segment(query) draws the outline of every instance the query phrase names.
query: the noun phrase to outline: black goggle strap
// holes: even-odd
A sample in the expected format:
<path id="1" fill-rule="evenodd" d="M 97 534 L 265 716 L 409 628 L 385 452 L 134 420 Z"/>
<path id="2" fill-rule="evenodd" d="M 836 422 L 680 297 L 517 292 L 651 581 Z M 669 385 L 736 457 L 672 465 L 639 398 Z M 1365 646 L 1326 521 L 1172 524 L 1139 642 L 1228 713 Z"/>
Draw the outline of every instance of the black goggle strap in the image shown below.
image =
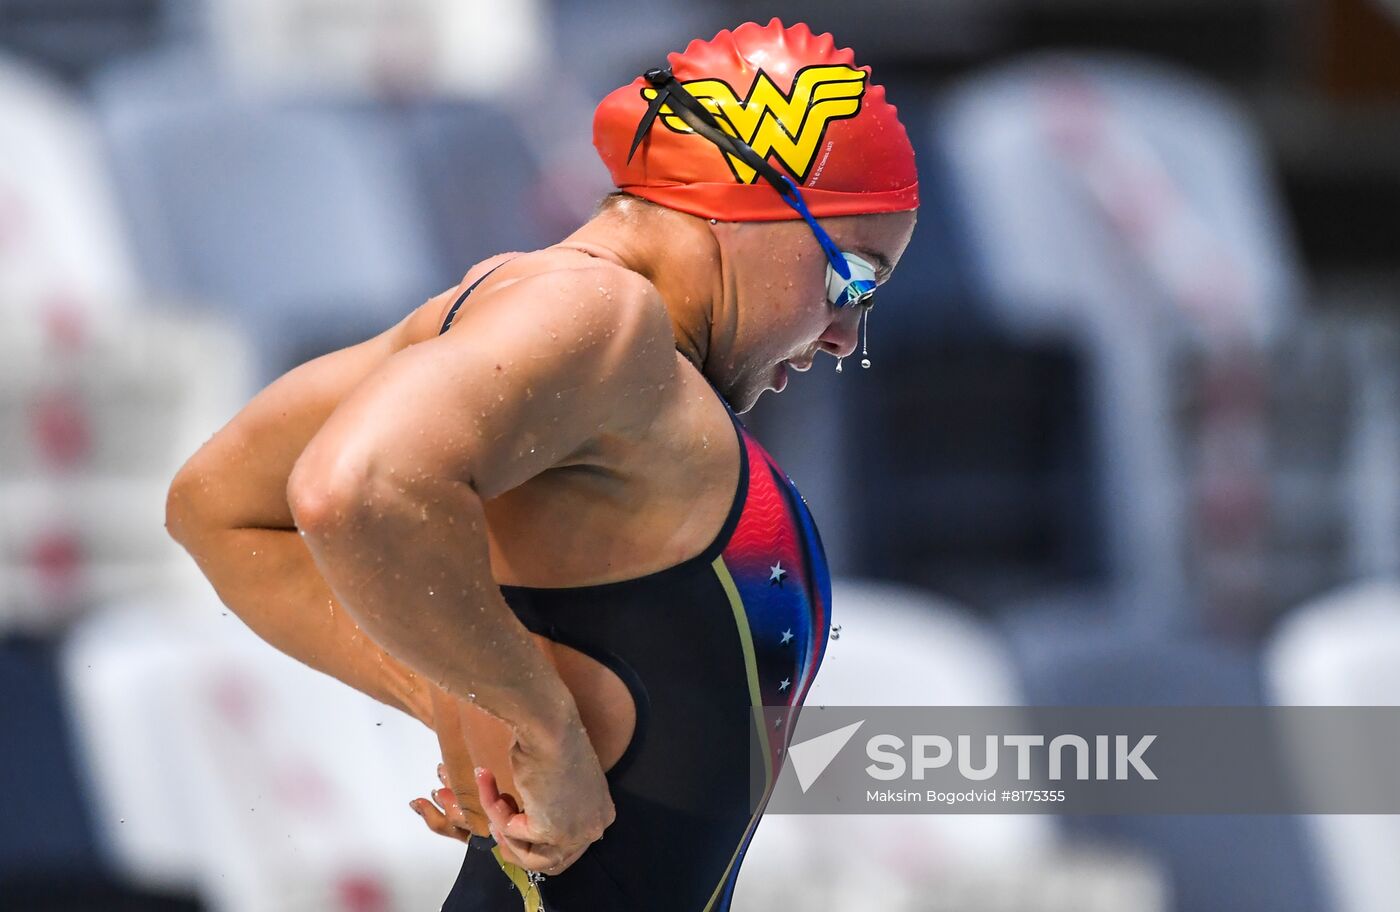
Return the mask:
<path id="1" fill-rule="evenodd" d="M 724 129 L 711 111 L 677 80 L 669 67 L 658 67 L 647 71 L 643 76 L 656 90 L 646 113 L 640 121 L 628 155 L 629 162 L 663 107 L 669 103 L 672 111 L 683 120 L 695 131 L 725 152 L 742 161 L 759 174 L 787 199 L 792 195 L 791 185 L 780 172 L 748 145 Z"/>

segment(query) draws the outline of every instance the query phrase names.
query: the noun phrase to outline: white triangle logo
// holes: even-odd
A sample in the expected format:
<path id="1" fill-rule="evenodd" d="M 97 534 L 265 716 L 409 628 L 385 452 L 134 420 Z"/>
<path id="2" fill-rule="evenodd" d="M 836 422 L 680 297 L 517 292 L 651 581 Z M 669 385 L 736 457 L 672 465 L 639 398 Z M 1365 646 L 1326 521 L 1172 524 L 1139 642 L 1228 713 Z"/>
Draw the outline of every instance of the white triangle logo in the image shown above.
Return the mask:
<path id="1" fill-rule="evenodd" d="M 830 764 L 863 724 L 865 720 L 862 720 L 810 739 L 798 744 L 789 746 L 788 755 L 802 791 L 804 794 Z"/>

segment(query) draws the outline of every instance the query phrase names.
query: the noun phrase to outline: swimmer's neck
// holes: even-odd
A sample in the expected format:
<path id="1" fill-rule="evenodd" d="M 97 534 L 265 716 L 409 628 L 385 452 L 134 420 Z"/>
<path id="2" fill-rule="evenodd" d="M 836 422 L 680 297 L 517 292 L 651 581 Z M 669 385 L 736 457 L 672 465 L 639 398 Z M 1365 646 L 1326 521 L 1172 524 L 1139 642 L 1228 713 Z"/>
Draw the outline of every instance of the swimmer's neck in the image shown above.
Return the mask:
<path id="1" fill-rule="evenodd" d="M 714 346 L 714 334 L 719 323 L 717 302 L 725 300 L 719 245 L 704 219 L 637 200 L 624 199 L 611 202 L 593 218 L 557 245 L 607 260 L 646 277 L 658 289 L 669 314 L 678 350 L 702 373 Z"/>

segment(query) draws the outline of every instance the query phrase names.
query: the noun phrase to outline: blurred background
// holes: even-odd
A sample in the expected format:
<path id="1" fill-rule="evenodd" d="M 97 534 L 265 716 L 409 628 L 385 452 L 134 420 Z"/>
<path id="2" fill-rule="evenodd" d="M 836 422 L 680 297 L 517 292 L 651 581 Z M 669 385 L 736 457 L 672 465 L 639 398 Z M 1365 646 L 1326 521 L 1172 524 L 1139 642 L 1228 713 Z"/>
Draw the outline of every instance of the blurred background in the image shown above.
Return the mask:
<path id="1" fill-rule="evenodd" d="M 901 110 L 920 160 L 923 205 L 915 238 L 870 320 L 871 369 L 834 374 L 827 360 L 745 416 L 812 503 L 837 577 L 834 622 L 841 625 L 809 704 L 1400 704 L 1400 4 L 1392 0 L 782 0 L 764 4 L 711 0 L 0 0 L 0 910 L 436 910 L 456 874 L 460 846 L 430 835 L 405 805 L 434 785 L 432 735 L 265 647 L 228 614 L 162 529 L 164 490 L 178 464 L 264 383 L 293 364 L 382 330 L 490 253 L 552 244 L 585 220 L 610 184 L 590 145 L 591 110 L 603 94 L 690 41 L 747 19 L 805 21 L 855 49 Z M 735 909 L 1143 912 L 1380 912 L 1400 907 L 1400 818 L 926 816 L 765 819 L 746 864 Z"/>

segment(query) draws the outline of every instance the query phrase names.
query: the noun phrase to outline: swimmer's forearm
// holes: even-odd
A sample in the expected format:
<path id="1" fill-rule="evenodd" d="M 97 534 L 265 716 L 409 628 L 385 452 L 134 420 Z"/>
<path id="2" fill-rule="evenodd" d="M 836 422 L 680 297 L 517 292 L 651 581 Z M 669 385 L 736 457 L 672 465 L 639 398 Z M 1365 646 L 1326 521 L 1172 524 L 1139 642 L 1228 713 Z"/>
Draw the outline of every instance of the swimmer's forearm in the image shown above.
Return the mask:
<path id="1" fill-rule="evenodd" d="M 511 726 L 523 747 L 547 750 L 579 723 L 574 699 L 552 665 L 506 603 L 491 573 L 484 511 L 479 497 L 468 485 L 423 479 L 416 482 L 367 478 L 358 483 L 338 485 L 323 478 L 299 476 L 297 470 L 289 488 L 294 514 L 322 574 L 361 627 L 430 683 L 459 698 L 470 701 Z"/>
<path id="2" fill-rule="evenodd" d="M 431 726 L 433 717 L 430 690 L 409 668 L 392 657 L 362 631 L 338 603 L 295 530 L 206 528 L 197 531 L 186 528 L 179 539 L 194 559 L 225 605 L 265 641 L 285 654 Z"/>

